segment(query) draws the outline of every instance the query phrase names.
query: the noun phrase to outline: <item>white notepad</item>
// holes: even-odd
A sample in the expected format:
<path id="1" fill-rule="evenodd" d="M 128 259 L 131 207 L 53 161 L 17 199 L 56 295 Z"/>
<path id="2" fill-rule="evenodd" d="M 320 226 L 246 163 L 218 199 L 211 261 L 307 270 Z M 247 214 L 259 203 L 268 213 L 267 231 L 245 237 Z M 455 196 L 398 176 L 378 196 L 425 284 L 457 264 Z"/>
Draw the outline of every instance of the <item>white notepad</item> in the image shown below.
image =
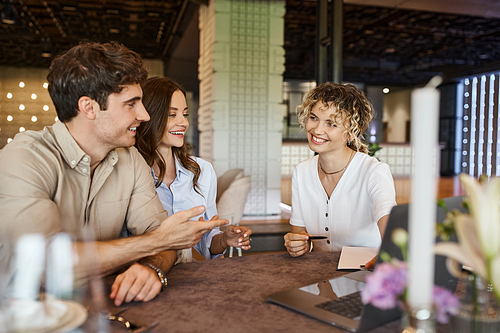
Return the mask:
<path id="1" fill-rule="evenodd" d="M 337 269 L 348 269 L 346 270 L 360 269 L 360 265 L 364 265 L 379 253 L 379 248 L 363 247 L 354 247 L 344 246 L 342 249 Z"/>

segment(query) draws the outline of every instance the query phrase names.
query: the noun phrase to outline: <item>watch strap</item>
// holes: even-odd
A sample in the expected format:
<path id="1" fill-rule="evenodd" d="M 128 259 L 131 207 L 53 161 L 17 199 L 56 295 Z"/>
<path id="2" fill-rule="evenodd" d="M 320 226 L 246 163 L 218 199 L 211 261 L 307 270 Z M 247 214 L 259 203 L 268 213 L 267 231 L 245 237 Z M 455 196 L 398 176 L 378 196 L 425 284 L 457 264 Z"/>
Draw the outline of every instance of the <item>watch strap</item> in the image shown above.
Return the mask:
<path id="1" fill-rule="evenodd" d="M 161 291 L 163 291 L 167 285 L 168 283 L 167 277 L 163 271 L 157 267 L 151 264 L 148 263 L 144 264 L 144 265 L 149 267 L 155 271 L 162 285 Z"/>

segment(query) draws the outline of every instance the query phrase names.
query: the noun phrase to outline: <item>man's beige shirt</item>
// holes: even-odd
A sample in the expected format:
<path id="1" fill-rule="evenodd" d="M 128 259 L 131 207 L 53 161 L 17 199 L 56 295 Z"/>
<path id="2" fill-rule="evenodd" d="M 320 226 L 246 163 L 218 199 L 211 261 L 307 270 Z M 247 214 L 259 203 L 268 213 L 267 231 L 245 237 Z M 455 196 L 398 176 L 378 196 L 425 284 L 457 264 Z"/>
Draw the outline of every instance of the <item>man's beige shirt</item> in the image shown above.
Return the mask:
<path id="1" fill-rule="evenodd" d="M 0 153 L 0 271 L 6 270 L 16 240 L 24 233 L 41 233 L 48 237 L 62 231 L 71 233 L 79 240 L 100 240 L 104 241 L 119 238 L 124 223 L 133 236 L 154 230 L 167 215 L 156 193 L 150 169 L 142 157 L 135 148 L 122 148 L 111 151 L 95 170 L 93 178 L 90 177 L 90 157 L 80 148 L 67 129 L 64 123 L 57 122 L 41 131 L 28 131 L 18 134 Z"/>

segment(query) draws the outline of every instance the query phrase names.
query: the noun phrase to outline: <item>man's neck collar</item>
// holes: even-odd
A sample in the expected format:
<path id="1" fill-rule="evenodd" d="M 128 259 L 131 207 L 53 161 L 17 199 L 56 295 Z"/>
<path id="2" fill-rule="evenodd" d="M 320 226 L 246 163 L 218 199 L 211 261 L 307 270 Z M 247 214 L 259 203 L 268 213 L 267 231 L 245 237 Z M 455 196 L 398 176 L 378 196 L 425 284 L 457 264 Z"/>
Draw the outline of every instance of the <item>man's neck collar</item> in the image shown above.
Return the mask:
<path id="1" fill-rule="evenodd" d="M 64 123 L 70 134 L 82 150 L 90 157 L 91 161 L 91 168 L 94 169 L 108 154 L 112 149 L 104 147 L 103 145 L 99 144 L 93 140 L 93 135 L 87 131 L 80 125 L 76 126 L 75 122 L 71 120 L 65 123 Z"/>

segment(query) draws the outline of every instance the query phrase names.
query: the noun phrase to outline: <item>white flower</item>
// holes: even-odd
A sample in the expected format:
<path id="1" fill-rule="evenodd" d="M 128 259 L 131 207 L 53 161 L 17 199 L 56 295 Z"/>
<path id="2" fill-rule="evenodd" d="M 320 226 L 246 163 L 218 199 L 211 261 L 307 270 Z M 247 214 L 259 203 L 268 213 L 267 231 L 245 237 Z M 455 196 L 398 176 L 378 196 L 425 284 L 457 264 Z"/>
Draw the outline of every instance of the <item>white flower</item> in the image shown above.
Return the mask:
<path id="1" fill-rule="evenodd" d="M 479 243 L 474 220 L 468 215 L 464 214 L 457 214 L 455 222 L 455 228 L 459 242 L 443 242 L 435 244 L 435 253 L 437 254 L 446 256 L 458 262 L 471 267 L 474 271 L 485 279 L 487 279 L 486 261 L 482 254 L 480 245 Z M 453 273 L 457 276 L 456 269 Z"/>
<path id="2" fill-rule="evenodd" d="M 481 184 L 471 177 L 462 173 L 459 178 L 469 192 L 469 196 L 470 206 L 469 204 L 470 213 L 475 221 L 480 245 L 487 260 L 491 260 L 499 255 L 500 247 L 500 216 L 499 212 L 500 208 L 500 178 L 494 178 L 489 182 Z"/>
<path id="3" fill-rule="evenodd" d="M 469 204 L 470 214 L 465 214 L 458 212 L 454 212 L 455 218 L 455 228 L 457 236 L 459 242 L 443 242 L 435 245 L 435 250 L 436 254 L 444 255 L 455 261 L 471 267 L 476 273 L 495 286 L 494 291 L 498 300 L 500 300 L 500 178 L 493 178 L 490 182 L 482 184 L 478 182 L 473 178 L 465 174 L 461 174 L 460 179 L 469 193 Z M 454 265 L 447 265 L 453 274 L 457 275 L 458 271 Z"/>
<path id="4" fill-rule="evenodd" d="M 401 248 L 407 246 L 408 238 L 408 234 L 406 230 L 402 228 L 396 228 L 392 233 L 391 238 L 392 242 L 396 245 Z"/>

